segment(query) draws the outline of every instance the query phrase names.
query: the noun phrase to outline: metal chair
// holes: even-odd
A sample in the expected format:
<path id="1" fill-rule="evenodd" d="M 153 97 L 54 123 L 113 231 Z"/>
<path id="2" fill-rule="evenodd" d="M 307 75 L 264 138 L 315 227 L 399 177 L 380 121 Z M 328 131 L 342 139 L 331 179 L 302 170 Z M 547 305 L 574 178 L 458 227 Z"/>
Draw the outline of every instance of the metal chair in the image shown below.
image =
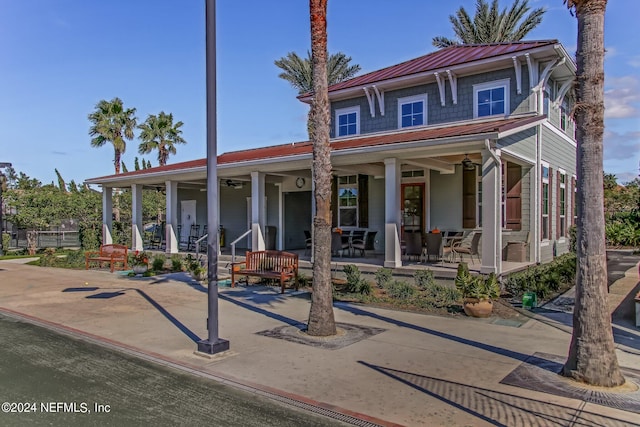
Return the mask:
<path id="1" fill-rule="evenodd" d="M 331 248 L 332 254 L 339 254 L 341 258 L 345 250 L 350 250 L 349 236 L 341 234 L 336 232 L 332 232 L 332 239 Z"/>
<path id="2" fill-rule="evenodd" d="M 432 256 L 435 256 L 436 260 L 442 259 L 443 253 L 443 246 L 442 248 L 443 241 L 443 237 L 441 233 L 429 233 L 425 235 L 426 248 L 425 255 L 425 262 L 430 261 Z"/>
<path id="3" fill-rule="evenodd" d="M 192 245 L 195 250 L 195 243 L 196 241 L 199 237 L 199 232 L 200 226 L 196 224 L 192 224 L 190 228 L 190 232 L 188 238 L 187 251 L 191 251 Z"/>
<path id="4" fill-rule="evenodd" d="M 411 257 L 415 257 L 419 260 L 422 253 L 422 233 L 418 232 L 405 232 L 404 234 L 405 248 L 405 252 L 404 254 L 410 261 Z"/>
<path id="5" fill-rule="evenodd" d="M 366 250 L 374 250 L 375 242 L 375 238 L 378 231 L 367 231 L 364 239 L 358 239 L 360 240 L 352 239 L 351 245 L 354 255 L 356 250 L 360 250 L 360 255 L 364 257 L 366 256 Z"/>
<path id="6" fill-rule="evenodd" d="M 475 255 L 480 263 L 479 250 L 479 245 L 481 238 L 482 232 L 475 232 L 472 237 L 471 243 L 467 246 L 462 244 L 465 242 L 463 241 L 454 242 L 451 247 L 453 255 L 454 261 L 457 254 L 460 256 L 460 261 L 462 261 L 462 255 L 467 253 L 470 257 L 471 261 L 473 261 L 473 256 Z"/>
<path id="7" fill-rule="evenodd" d="M 305 238 L 305 255 L 306 255 L 310 254 L 312 245 L 312 238 L 311 234 L 309 230 L 304 230 Z"/>

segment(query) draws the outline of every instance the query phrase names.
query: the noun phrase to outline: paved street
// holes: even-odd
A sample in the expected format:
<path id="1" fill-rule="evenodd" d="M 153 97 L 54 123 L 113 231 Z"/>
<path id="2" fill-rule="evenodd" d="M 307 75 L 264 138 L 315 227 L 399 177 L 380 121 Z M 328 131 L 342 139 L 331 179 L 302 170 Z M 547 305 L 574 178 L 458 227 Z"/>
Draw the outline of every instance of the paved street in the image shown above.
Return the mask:
<path id="1" fill-rule="evenodd" d="M 7 426 L 44 425 L 66 426 L 114 425 L 118 426 L 153 425 L 163 426 L 180 425 L 237 426 L 334 426 L 345 425 L 340 422 L 282 405 L 272 400 L 203 378 L 167 368 L 135 358 L 92 344 L 55 333 L 40 327 L 16 321 L 0 316 L 0 385 L 0 401 L 17 403 L 14 413 L 0 413 L 0 425 Z"/>

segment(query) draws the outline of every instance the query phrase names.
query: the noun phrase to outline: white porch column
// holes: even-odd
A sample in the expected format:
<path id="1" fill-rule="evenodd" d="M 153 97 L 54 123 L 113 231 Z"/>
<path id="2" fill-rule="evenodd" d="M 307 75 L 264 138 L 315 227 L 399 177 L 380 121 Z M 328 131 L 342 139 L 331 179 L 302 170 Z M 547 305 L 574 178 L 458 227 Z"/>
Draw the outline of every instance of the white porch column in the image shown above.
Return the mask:
<path id="1" fill-rule="evenodd" d="M 280 250 L 284 250 L 284 195 L 282 189 L 282 183 L 276 183 L 276 187 L 278 191 L 278 231 L 277 235 L 278 237 L 276 243 L 276 249 Z"/>
<path id="2" fill-rule="evenodd" d="M 179 244 L 177 234 L 178 219 L 177 218 L 178 207 L 177 190 L 177 182 L 171 181 L 165 181 L 166 193 L 166 220 L 165 231 L 166 253 L 171 254 L 179 253 Z"/>
<path id="3" fill-rule="evenodd" d="M 251 207 L 252 241 L 252 251 L 265 250 L 264 229 L 266 218 L 264 218 L 265 204 L 265 174 L 260 172 L 255 171 L 251 173 Z"/>
<path id="4" fill-rule="evenodd" d="M 102 194 L 103 222 L 102 231 L 102 244 L 113 244 L 112 234 L 113 196 L 112 198 L 113 188 L 111 187 L 103 187 Z"/>
<path id="5" fill-rule="evenodd" d="M 138 184 L 131 185 L 132 197 L 132 251 L 143 251 L 144 249 L 143 239 L 142 196 L 142 185 Z"/>
<path id="6" fill-rule="evenodd" d="M 482 207 L 481 272 L 487 274 L 492 272 L 497 275 L 501 275 L 502 267 L 502 213 L 501 195 L 502 197 L 501 163 L 499 157 L 485 148 L 482 152 Z"/>
<path id="7" fill-rule="evenodd" d="M 400 201 L 401 167 L 400 161 L 395 158 L 388 158 L 384 160 L 385 166 L 385 257 L 384 266 L 388 268 L 393 268 L 402 266 L 400 241 L 399 233 L 401 228 Z"/>

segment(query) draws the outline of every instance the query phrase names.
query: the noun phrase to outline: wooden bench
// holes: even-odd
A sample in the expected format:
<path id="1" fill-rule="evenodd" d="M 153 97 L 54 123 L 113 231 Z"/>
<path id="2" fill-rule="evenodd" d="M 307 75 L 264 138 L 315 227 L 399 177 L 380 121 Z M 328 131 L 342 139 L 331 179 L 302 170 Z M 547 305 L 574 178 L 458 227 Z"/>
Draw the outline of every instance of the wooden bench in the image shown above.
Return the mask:
<path id="1" fill-rule="evenodd" d="M 235 276 L 253 276 L 271 279 L 279 279 L 281 286 L 281 293 L 285 293 L 285 280 L 293 279 L 296 291 L 298 288 L 298 283 L 297 279 L 298 271 L 298 255 L 293 253 L 270 250 L 253 252 L 247 251 L 245 261 L 232 263 L 231 268 L 231 277 L 232 287 L 235 287 Z"/>
<path id="2" fill-rule="evenodd" d="M 102 263 L 109 262 L 111 272 L 113 272 L 116 263 L 122 263 L 122 269 L 126 270 L 128 266 L 128 249 L 125 245 L 111 244 L 106 244 L 101 246 L 99 251 L 91 251 L 85 253 L 85 268 L 88 269 L 90 262 L 97 262 L 99 267 L 101 267 Z"/>

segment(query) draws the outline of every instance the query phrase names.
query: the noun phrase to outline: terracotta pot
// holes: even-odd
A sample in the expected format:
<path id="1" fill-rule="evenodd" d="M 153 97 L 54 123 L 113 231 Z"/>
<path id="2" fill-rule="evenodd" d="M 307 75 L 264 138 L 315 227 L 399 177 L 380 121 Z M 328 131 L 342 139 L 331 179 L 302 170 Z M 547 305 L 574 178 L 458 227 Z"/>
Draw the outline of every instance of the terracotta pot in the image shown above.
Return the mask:
<path id="1" fill-rule="evenodd" d="M 465 298 L 463 304 L 464 311 L 466 315 L 473 317 L 485 318 L 490 316 L 493 308 L 493 304 L 491 300 L 480 300 L 476 298 Z"/>

